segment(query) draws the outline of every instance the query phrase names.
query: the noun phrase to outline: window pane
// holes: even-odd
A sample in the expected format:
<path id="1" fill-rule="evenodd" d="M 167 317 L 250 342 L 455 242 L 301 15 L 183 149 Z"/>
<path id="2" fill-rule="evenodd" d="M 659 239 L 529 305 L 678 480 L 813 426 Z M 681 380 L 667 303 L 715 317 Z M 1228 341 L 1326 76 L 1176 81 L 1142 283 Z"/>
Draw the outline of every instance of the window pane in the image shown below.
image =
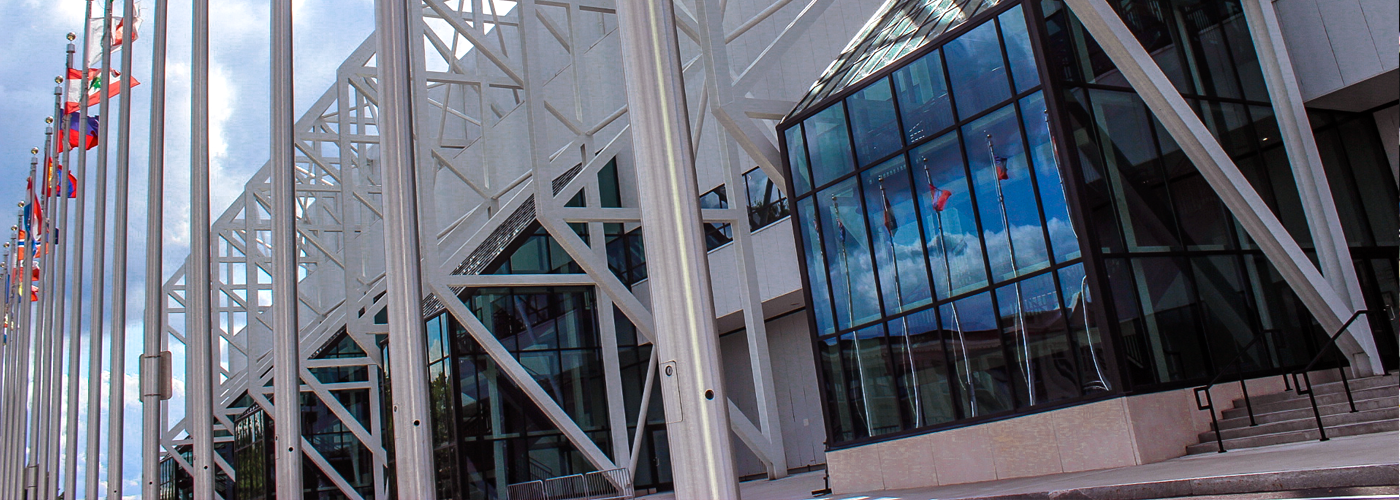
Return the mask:
<path id="1" fill-rule="evenodd" d="M 941 325 L 949 341 L 947 345 L 953 356 L 963 414 L 965 418 L 1005 411 L 1013 408 L 1011 376 L 1007 368 L 993 308 L 990 293 L 984 293 L 940 306 Z"/>
<path id="2" fill-rule="evenodd" d="M 944 72 L 941 51 L 934 51 L 895 72 L 893 79 L 896 90 L 905 133 L 910 143 L 916 142 L 948 127 L 955 123 Z"/>
<path id="3" fill-rule="evenodd" d="M 1248 305 L 1244 281 L 1235 256 L 1218 255 L 1191 258 L 1192 269 L 1199 294 L 1199 301 L 1205 336 L 1208 340 L 1212 359 L 1215 370 L 1234 369 L 1224 364 L 1233 360 L 1243 347 L 1250 343 L 1258 329 L 1254 321 L 1254 313 Z M 1259 346 L 1243 355 L 1241 367 L 1246 371 L 1267 368 L 1272 365 L 1266 350 Z"/>
<path id="4" fill-rule="evenodd" d="M 812 186 L 808 167 L 807 154 L 805 143 L 802 133 L 802 128 L 800 124 L 785 130 L 786 143 L 790 173 L 793 179 L 794 188 L 799 196 L 811 190 Z"/>
<path id="5" fill-rule="evenodd" d="M 886 314 L 893 315 L 931 302 L 920 231 L 915 210 L 908 169 L 902 155 L 862 173 L 868 223 L 873 230 L 874 250 Z"/>
<path id="6" fill-rule="evenodd" d="M 986 285 L 987 281 L 982 248 L 964 165 L 958 142 L 958 134 L 953 132 L 932 141 L 911 153 L 925 235 L 929 261 L 938 298 L 946 298 Z"/>
<path id="7" fill-rule="evenodd" d="M 1131 269 L 1143 293 L 1140 297 L 1146 315 L 1145 322 L 1159 381 L 1185 380 L 1206 377 L 1208 370 L 1197 324 L 1195 299 L 1191 284 L 1183 270 L 1184 264 L 1178 258 L 1156 258 L 1130 259 Z"/>
<path id="8" fill-rule="evenodd" d="M 1192 67 L 1196 70 L 1197 77 L 1202 83 L 1206 95 L 1219 97 L 1240 98 L 1240 91 L 1236 81 L 1235 64 L 1230 57 L 1230 48 L 1221 24 L 1222 19 L 1219 7 L 1212 2 L 1204 2 L 1199 7 L 1182 9 L 1180 18 L 1187 36 L 1197 41 L 1188 55 L 1193 61 Z M 1243 14 L 1237 14 L 1241 19 Z"/>
<path id="9" fill-rule="evenodd" d="M 857 157 L 861 165 L 865 165 L 891 154 L 902 146 L 889 80 L 885 78 L 875 82 L 847 99 L 850 113 Z"/>
<path id="10" fill-rule="evenodd" d="M 798 226 L 802 232 L 802 238 L 812 299 L 813 313 L 816 319 L 816 330 L 824 335 L 835 332 L 827 282 L 827 267 L 824 249 L 817 228 L 814 198 L 810 197 L 798 201 Z"/>
<path id="11" fill-rule="evenodd" d="M 1066 200 L 1068 195 L 1055 152 L 1058 145 L 1052 141 L 1043 93 L 1038 92 L 1020 100 L 1024 126 L 1029 144 L 1043 211 L 1051 245 L 1058 263 L 1080 257 L 1078 240 Z"/>
<path id="12" fill-rule="evenodd" d="M 744 174 L 748 198 L 748 213 L 751 230 L 757 230 L 781 219 L 789 215 L 789 208 L 787 199 L 783 194 L 761 169 L 756 168 Z"/>
<path id="13" fill-rule="evenodd" d="M 995 281 L 1001 281 L 1045 267 L 1049 262 L 1028 164 L 1014 107 L 1007 106 L 964 127 L 963 136 L 978 202 L 978 208 Z"/>
<path id="14" fill-rule="evenodd" d="M 833 442 L 849 441 L 857 437 L 856 428 L 856 416 L 862 403 L 857 385 L 848 383 L 849 372 L 854 370 L 854 363 L 846 363 L 851 358 L 849 348 L 843 351 L 841 338 L 834 336 L 818 342 L 818 349 L 825 382 L 825 391 L 828 402 L 828 418 L 831 428 Z"/>
<path id="15" fill-rule="evenodd" d="M 1083 392 L 1090 392 L 1111 390 L 1115 379 L 1113 365 L 1103 343 L 1103 333 L 1097 326 L 1097 320 L 1092 309 L 1097 306 L 1091 297 L 1083 263 L 1079 263 L 1059 270 L 1060 288 L 1066 313 L 1066 318 L 1071 334 L 1078 349 L 1078 359 Z"/>
<path id="16" fill-rule="evenodd" d="M 1023 404 L 1036 405 L 1080 395 L 1075 355 L 1054 284 L 1053 274 L 1048 273 L 997 289 L 997 296 L 1005 342 L 1011 345 L 1015 358 L 1020 400 Z"/>
<path id="17" fill-rule="evenodd" d="M 830 107 L 806 119 L 803 125 L 809 145 L 810 159 L 814 186 L 820 186 L 854 170 L 851 147 L 845 119 L 844 105 L 839 102 Z"/>
<path id="18" fill-rule="evenodd" d="M 966 117 L 973 115 L 1011 97 L 1010 90 L 994 23 L 985 23 L 944 45 L 942 49 L 947 59 L 947 65 L 959 116 Z"/>
<path id="19" fill-rule="evenodd" d="M 867 417 L 866 428 L 868 435 L 874 436 L 898 431 L 902 429 L 898 397 L 897 399 L 892 364 L 887 347 L 888 339 L 885 335 L 883 325 L 878 324 L 855 332 L 842 335 L 843 340 L 850 339 L 856 354 L 856 367 L 859 374 L 860 391 L 864 399 L 864 410 Z"/>
<path id="20" fill-rule="evenodd" d="M 1153 142 L 1151 124 L 1145 107 L 1136 95 L 1111 91 L 1091 91 L 1094 115 L 1099 124 L 1100 143 L 1104 148 L 1105 173 L 1119 216 L 1123 218 L 1122 227 L 1129 251 L 1166 251 L 1177 245 L 1176 223 L 1164 185 L 1164 179 Z"/>
<path id="21" fill-rule="evenodd" d="M 948 359 L 934 309 L 930 308 L 888 323 L 892 349 L 895 354 L 896 370 L 900 375 L 900 397 L 908 408 L 918 409 L 913 415 L 915 428 L 951 421 L 956 418 L 951 391 L 951 381 L 948 377 Z"/>
<path id="22" fill-rule="evenodd" d="M 1013 78 L 1018 92 L 1023 92 L 1039 84 L 1039 76 L 1021 5 L 1017 5 L 999 16 L 1002 33 Z"/>
<path id="23" fill-rule="evenodd" d="M 845 329 L 877 319 L 880 314 L 879 300 L 877 295 L 866 224 L 855 178 L 850 178 L 818 193 L 817 200 L 825 249 L 828 260 L 829 279 L 832 285 L 838 329 Z"/>

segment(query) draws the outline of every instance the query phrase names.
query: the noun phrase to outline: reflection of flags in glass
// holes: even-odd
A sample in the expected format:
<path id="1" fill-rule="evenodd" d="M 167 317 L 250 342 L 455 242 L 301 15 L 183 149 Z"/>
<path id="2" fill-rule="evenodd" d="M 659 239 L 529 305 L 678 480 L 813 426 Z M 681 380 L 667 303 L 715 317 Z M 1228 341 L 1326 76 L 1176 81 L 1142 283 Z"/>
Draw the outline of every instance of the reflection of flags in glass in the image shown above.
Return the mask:
<path id="1" fill-rule="evenodd" d="M 883 223 L 886 229 L 892 234 L 898 227 L 898 223 L 894 216 L 892 206 L 888 198 L 884 193 L 883 184 L 880 189 L 881 189 L 883 204 Z"/>
<path id="2" fill-rule="evenodd" d="M 933 207 L 936 211 L 941 212 L 945 210 L 947 202 L 948 202 L 952 194 L 951 190 L 944 190 L 939 188 L 932 184 L 929 184 L 928 188 L 933 200 Z"/>
<path id="3" fill-rule="evenodd" d="M 836 211 L 836 204 L 833 202 L 832 208 L 838 231 L 838 240 L 842 245 L 844 247 L 847 235 L 847 231 L 841 219 L 838 211 Z"/>
<path id="4" fill-rule="evenodd" d="M 994 156 L 994 160 L 996 175 L 998 180 L 1006 180 L 1010 177 L 1007 168 L 1007 158 L 998 156 Z"/>

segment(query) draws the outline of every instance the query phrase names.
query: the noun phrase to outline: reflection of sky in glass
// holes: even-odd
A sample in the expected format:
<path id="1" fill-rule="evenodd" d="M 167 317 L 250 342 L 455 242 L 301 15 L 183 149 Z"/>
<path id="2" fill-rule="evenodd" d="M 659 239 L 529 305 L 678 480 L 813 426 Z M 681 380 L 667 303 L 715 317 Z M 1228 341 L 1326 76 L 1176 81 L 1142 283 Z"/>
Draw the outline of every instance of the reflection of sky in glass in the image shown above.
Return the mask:
<path id="1" fill-rule="evenodd" d="M 919 229 L 910 189 L 909 174 L 902 155 L 861 174 L 866 204 L 867 219 L 873 231 L 875 255 L 878 266 L 881 289 L 887 314 L 893 314 L 931 302 Z M 892 210 L 888 216 L 885 208 L 887 204 Z"/>
<path id="2" fill-rule="evenodd" d="M 816 198 L 828 261 L 829 277 L 833 292 L 838 329 L 843 329 L 878 318 L 880 314 L 879 301 L 876 291 L 874 270 L 871 259 L 863 208 L 857 191 L 856 178 L 850 178 L 817 193 Z"/>
<path id="3" fill-rule="evenodd" d="M 1014 277 L 1017 272 L 1024 273 L 1047 266 L 1049 261 L 1042 235 L 1039 215 L 1014 106 L 1007 106 L 963 127 L 965 148 L 978 200 L 978 207 L 990 264 L 998 281 Z M 1007 179 L 998 181 L 993 151 L 997 158 L 1004 159 Z M 1012 269 L 1011 251 L 1009 245 L 1014 246 L 1016 270 Z M 998 197 L 998 184 L 1000 189 L 1002 203 Z M 1010 225 L 1009 240 L 1006 224 Z"/>
<path id="4" fill-rule="evenodd" d="M 792 176 L 795 189 L 798 195 L 804 194 L 812 188 L 805 147 L 801 125 L 786 129 L 785 133 L 790 171 L 796 174 Z"/>
<path id="5" fill-rule="evenodd" d="M 1074 233 L 1067 204 L 1063 177 L 1053 153 L 1057 145 L 1053 144 L 1046 118 L 1046 105 L 1041 91 L 1021 99 L 1021 107 L 1024 127 L 1030 147 L 1041 199 L 1042 210 L 1048 225 L 1051 245 L 1058 263 L 1080 257 L 1078 241 Z"/>
<path id="6" fill-rule="evenodd" d="M 826 264 L 824 258 L 824 253 L 815 222 L 814 198 L 810 197 L 798 201 L 799 222 L 798 226 L 801 230 L 803 245 L 806 250 L 805 255 L 813 307 L 818 331 L 824 334 L 834 333 L 830 300 L 827 294 Z"/>
<path id="7" fill-rule="evenodd" d="M 986 276 L 981 245 L 977 237 L 976 222 L 956 132 L 936 139 L 911 152 L 923 221 L 935 287 L 939 298 L 945 298 L 962 291 L 985 285 Z M 947 196 L 940 213 L 935 205 L 946 190 Z"/>

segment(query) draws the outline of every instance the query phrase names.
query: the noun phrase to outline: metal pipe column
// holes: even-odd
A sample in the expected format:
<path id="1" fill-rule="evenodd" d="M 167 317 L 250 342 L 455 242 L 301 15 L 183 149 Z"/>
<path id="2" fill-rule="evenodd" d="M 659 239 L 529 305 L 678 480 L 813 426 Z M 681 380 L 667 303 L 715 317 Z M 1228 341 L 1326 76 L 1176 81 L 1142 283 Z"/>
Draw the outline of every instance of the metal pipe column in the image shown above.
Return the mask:
<path id="1" fill-rule="evenodd" d="M 672 1 L 621 2 L 617 3 L 630 121 L 633 133 L 639 200 L 647 262 L 668 272 L 652 275 L 651 297 L 673 471 L 677 500 L 726 500 L 739 498 L 737 477 L 731 449 L 729 417 L 721 370 L 708 264 L 703 241 L 697 184 Z"/>
<path id="2" fill-rule="evenodd" d="M 376 0 L 376 29 L 379 45 L 377 64 L 379 73 L 380 109 L 379 124 L 383 178 L 383 214 L 385 236 L 390 368 L 398 497 L 427 500 L 435 499 L 431 432 L 426 373 L 426 340 L 420 310 L 422 292 L 417 193 L 415 175 L 412 55 L 410 51 L 410 36 L 418 26 L 410 24 L 410 4 L 399 0 Z"/>
<path id="3" fill-rule="evenodd" d="M 29 370 L 33 329 L 31 314 L 32 305 L 31 290 L 35 243 L 32 225 L 24 240 L 25 250 L 19 284 L 21 292 L 18 302 L 20 306 L 19 319 L 21 327 L 19 342 L 20 359 L 19 372 L 16 381 L 22 389 L 16 401 L 19 417 L 13 426 L 12 436 L 21 448 L 15 459 L 14 469 L 18 471 L 19 481 L 11 494 L 16 498 L 24 494 L 32 499 L 32 494 L 27 493 L 30 481 L 26 457 L 31 456 L 30 451 L 33 436 L 26 431 L 32 411 L 26 400 L 31 388 Z M 31 158 L 30 179 L 36 178 L 38 158 Z M 32 187 L 27 203 L 33 204 Z"/>
<path id="4" fill-rule="evenodd" d="M 82 179 L 79 191 L 74 224 L 73 267 L 73 298 L 70 313 L 72 345 L 69 356 L 72 374 L 69 379 L 68 406 L 74 409 L 67 415 L 66 430 L 66 456 L 64 468 L 64 491 L 66 497 L 75 497 L 77 492 L 77 450 L 79 418 L 80 388 L 79 374 L 81 359 L 83 268 L 87 192 L 90 186 L 86 184 L 86 166 L 88 154 L 84 148 L 78 151 L 78 165 L 77 178 Z M 83 49 L 81 62 L 80 89 L 87 89 L 89 85 L 88 77 L 91 45 L 88 39 L 91 33 L 92 0 L 86 2 L 83 34 Z M 85 128 L 88 116 L 85 95 L 79 102 L 79 126 Z M 94 342 L 94 336 L 89 335 L 89 349 L 94 345 L 100 347 L 100 343 Z M 94 455 L 88 454 L 92 459 L 84 466 L 95 465 L 97 461 Z"/>
<path id="5" fill-rule="evenodd" d="M 272 205 L 272 318 L 274 365 L 274 410 L 276 493 L 278 498 L 296 498 L 302 496 L 302 452 L 301 448 L 299 323 L 298 318 L 296 219 L 293 96 L 292 0 L 273 0 L 271 16 L 271 129 L 270 134 Z"/>
<path id="6" fill-rule="evenodd" d="M 193 0 L 193 45 L 191 123 L 191 149 L 190 254 L 185 280 L 187 297 L 186 330 L 187 354 L 186 425 L 192 439 L 194 476 L 194 500 L 210 500 L 214 498 L 213 420 L 212 411 L 214 385 L 212 348 L 211 291 L 210 202 L 208 132 L 209 17 L 208 0 Z"/>
<path id="7" fill-rule="evenodd" d="M 35 210 L 41 210 L 45 217 L 38 217 L 38 226 L 31 229 L 39 235 L 35 240 L 30 257 L 37 260 L 40 277 L 37 281 L 40 301 L 35 308 L 35 332 L 33 390 L 31 397 L 31 443 L 30 464 L 35 469 L 33 483 L 27 486 L 33 491 L 30 498 L 37 498 L 48 471 L 49 422 L 51 409 L 48 393 L 51 386 L 53 358 L 53 334 L 49 320 L 53 302 L 50 284 L 52 277 L 52 219 L 48 216 L 53 213 L 54 203 L 48 192 L 49 161 L 51 163 L 55 129 L 51 124 L 46 127 L 44 147 L 42 156 L 45 160 L 40 170 L 33 179 Z M 61 109 L 62 85 L 54 87 L 54 115 Z"/>
<path id="8" fill-rule="evenodd" d="M 158 495 L 161 423 L 161 382 L 160 357 L 164 332 L 162 327 L 165 308 L 163 288 L 163 219 L 165 88 L 166 14 L 168 4 L 166 0 L 156 0 L 152 21 L 153 35 L 152 40 L 153 52 L 151 86 L 151 102 L 147 184 L 148 188 L 145 273 L 145 309 L 143 317 L 143 351 L 140 382 L 142 409 L 142 499 L 155 499 Z"/>
<path id="9" fill-rule="evenodd" d="M 119 87 L 121 102 L 118 124 L 114 218 L 115 242 L 113 246 L 113 281 L 111 289 L 112 297 L 109 408 L 109 431 L 107 478 L 108 500 L 121 500 L 123 486 L 125 393 L 126 313 L 128 254 L 129 194 L 130 130 L 132 97 L 131 92 L 132 46 L 133 42 L 134 0 L 125 0 L 123 18 L 125 29 L 121 62 L 122 77 Z"/>
<path id="10" fill-rule="evenodd" d="M 56 302 L 53 314 L 53 330 L 56 340 L 54 383 L 51 393 L 52 403 L 58 410 L 51 422 L 55 429 L 60 429 L 65 421 L 65 406 L 69 414 L 77 411 L 76 404 L 65 405 L 64 368 L 65 364 L 63 359 L 65 340 L 65 307 L 67 303 L 67 280 L 68 250 L 66 242 L 68 237 L 69 203 L 68 194 L 74 187 L 69 181 L 71 153 L 74 148 L 67 148 L 63 154 L 61 164 L 63 171 L 57 180 L 59 184 L 58 198 L 59 202 L 58 217 L 62 231 L 56 230 L 57 264 L 54 277 Z M 44 498 L 58 498 L 61 466 L 60 457 L 64 457 L 63 438 L 61 431 L 55 431 L 51 440 L 51 460 L 54 470 L 45 484 Z M 65 73 L 73 68 L 73 58 L 76 48 L 72 41 L 77 37 L 74 33 L 69 33 L 66 58 Z M 69 379 L 77 379 L 77 367 L 75 363 L 68 366 Z M 70 351 L 79 347 L 76 341 L 67 342 Z M 65 113 L 59 113 L 60 120 L 65 117 Z M 86 97 L 74 96 L 75 100 Z M 68 122 L 60 121 L 60 126 Z"/>

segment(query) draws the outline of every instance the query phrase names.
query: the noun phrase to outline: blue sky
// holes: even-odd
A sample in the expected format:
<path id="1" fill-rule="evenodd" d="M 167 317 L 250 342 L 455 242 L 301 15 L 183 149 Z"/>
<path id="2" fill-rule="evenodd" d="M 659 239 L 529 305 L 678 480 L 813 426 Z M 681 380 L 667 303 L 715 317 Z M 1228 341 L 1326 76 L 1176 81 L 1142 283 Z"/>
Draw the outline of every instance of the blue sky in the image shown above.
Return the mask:
<path id="1" fill-rule="evenodd" d="M 222 0 L 211 3 L 210 128 L 214 218 L 242 191 L 243 183 L 266 162 L 268 145 L 268 1 Z M 23 199 L 31 147 L 43 146 L 44 118 L 52 114 L 54 78 L 64 70 L 65 33 L 82 31 L 84 0 L 0 0 L 0 9 L 10 21 L 0 37 L 0 115 L 0 199 L 15 203 Z M 141 351 L 146 215 L 150 73 L 152 56 L 149 37 L 152 0 L 142 1 L 147 21 L 133 46 L 134 77 L 143 84 L 132 91 L 129 247 L 126 340 L 126 421 L 123 495 L 134 499 L 139 493 L 140 461 L 139 452 L 140 418 L 137 384 L 137 357 Z M 166 165 L 164 251 L 166 277 L 188 256 L 189 133 L 191 12 L 189 2 L 170 2 L 167 65 Z M 333 82 L 336 67 L 373 29 L 373 0 L 294 0 L 295 38 L 296 112 L 299 117 Z M 84 465 L 95 464 L 105 470 L 108 460 L 105 442 L 102 457 L 79 457 L 79 499 Z M 108 209 L 108 249 L 113 236 L 111 198 Z M 96 168 L 95 154 L 88 157 L 89 179 Z M 86 360 L 78 372 L 85 381 L 88 369 Z M 110 178 L 109 194 L 115 196 L 115 178 Z M 114 105 L 108 114 L 115 120 L 119 107 Z M 107 410 L 103 408 L 104 441 Z M 88 231 L 92 226 L 92 213 L 88 214 Z M 91 301 L 90 289 L 81 300 Z M 111 144 L 117 140 L 113 126 Z M 92 181 L 79 181 L 88 188 Z"/>

